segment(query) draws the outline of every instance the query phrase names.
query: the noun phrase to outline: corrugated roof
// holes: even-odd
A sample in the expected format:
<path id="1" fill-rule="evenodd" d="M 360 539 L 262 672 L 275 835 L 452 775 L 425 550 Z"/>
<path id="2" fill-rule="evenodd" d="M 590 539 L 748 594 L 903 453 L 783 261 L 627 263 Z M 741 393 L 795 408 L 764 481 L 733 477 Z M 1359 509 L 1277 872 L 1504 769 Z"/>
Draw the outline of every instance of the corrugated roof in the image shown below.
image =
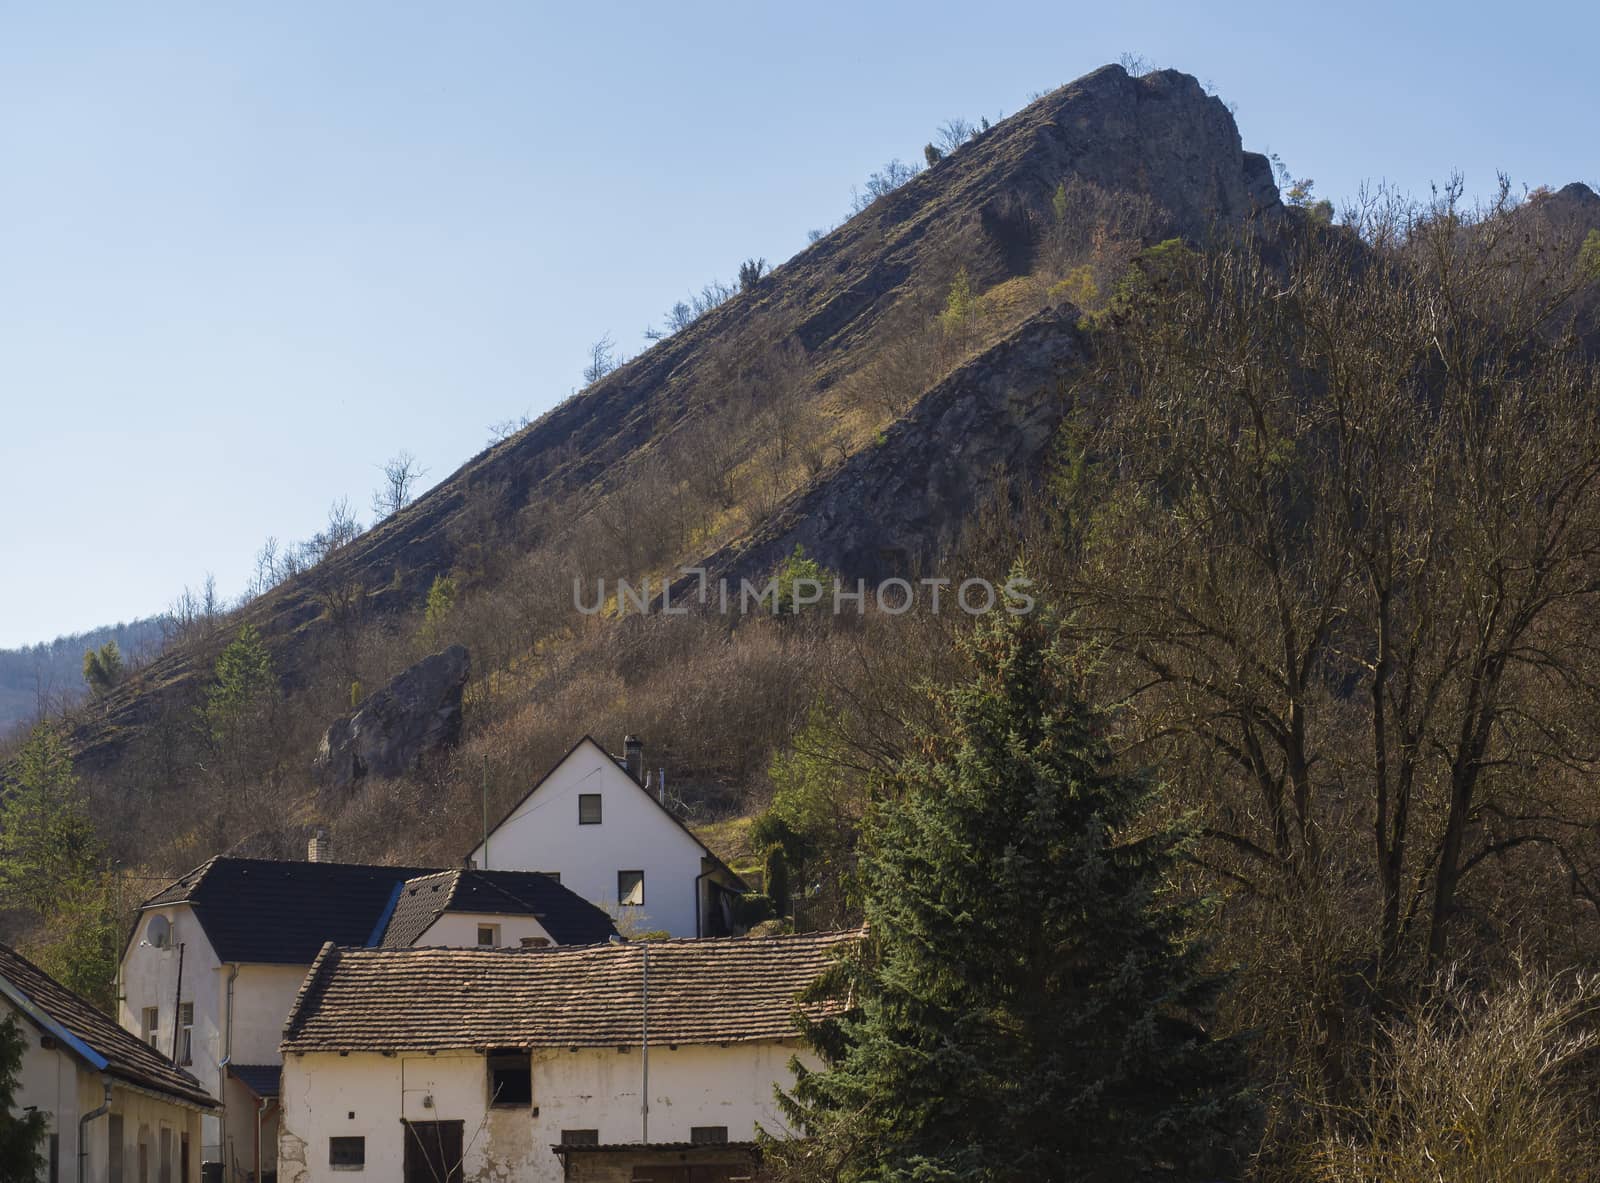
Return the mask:
<path id="1" fill-rule="evenodd" d="M 822 974 L 840 945 L 860 939 L 857 931 L 758 938 L 709 938 L 526 950 L 360 949 L 324 948 L 309 973 L 287 1022 L 282 1048 L 287 1052 L 342 1051 L 401 1051 L 637 1045 L 642 1037 L 644 961 L 648 956 L 650 1040 L 652 1044 L 727 1043 L 795 1036 L 799 993 Z M 809 1014 L 827 1009 L 811 1004 Z"/>
<path id="2" fill-rule="evenodd" d="M 603 909 L 585 900 L 548 875 L 532 872 L 459 869 L 414 878 L 403 884 L 379 944 L 386 948 L 409 947 L 445 912 L 526 915 L 535 917 L 558 945 L 589 944 L 606 941 L 616 932 L 611 918 Z"/>
<path id="3" fill-rule="evenodd" d="M 199 1081 L 177 1067 L 149 1045 L 128 1032 L 84 998 L 65 987 L 7 945 L 0 945 L 0 974 L 31 1006 L 107 1062 L 105 1070 L 122 1081 L 177 1097 L 205 1109 L 216 1106 Z"/>

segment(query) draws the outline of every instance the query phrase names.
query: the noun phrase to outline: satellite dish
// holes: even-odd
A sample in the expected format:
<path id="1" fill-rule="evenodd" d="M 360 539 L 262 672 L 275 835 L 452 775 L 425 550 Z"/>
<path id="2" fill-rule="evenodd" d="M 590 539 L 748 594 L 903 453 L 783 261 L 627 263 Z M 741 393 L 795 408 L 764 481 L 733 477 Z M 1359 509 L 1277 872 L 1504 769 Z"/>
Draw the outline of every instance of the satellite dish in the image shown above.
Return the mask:
<path id="1" fill-rule="evenodd" d="M 147 925 L 146 932 L 146 940 L 149 945 L 158 948 L 166 948 L 170 945 L 171 925 L 167 917 L 159 914 L 151 918 Z"/>

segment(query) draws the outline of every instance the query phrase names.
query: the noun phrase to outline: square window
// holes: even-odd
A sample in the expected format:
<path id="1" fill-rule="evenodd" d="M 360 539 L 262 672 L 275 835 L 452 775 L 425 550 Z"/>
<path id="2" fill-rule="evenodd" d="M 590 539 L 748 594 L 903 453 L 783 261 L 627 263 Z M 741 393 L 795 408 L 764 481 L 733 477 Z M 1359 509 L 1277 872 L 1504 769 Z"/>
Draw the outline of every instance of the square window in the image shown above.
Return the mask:
<path id="1" fill-rule="evenodd" d="M 618 871 L 618 904 L 625 906 L 642 906 L 644 902 L 644 874 L 642 870 Z"/>
<path id="2" fill-rule="evenodd" d="M 508 1049 L 489 1053 L 487 1057 L 489 1081 L 490 1102 L 493 1107 L 514 1107 L 529 1106 L 532 1102 L 531 1057 L 528 1052 Z"/>
<path id="3" fill-rule="evenodd" d="M 365 1136 L 336 1136 L 329 1138 L 329 1164 L 332 1169 L 341 1170 L 363 1170 L 365 1161 Z"/>
<path id="4" fill-rule="evenodd" d="M 599 1146 L 598 1129 L 565 1129 L 561 1131 L 560 1144 L 564 1146 Z"/>
<path id="5" fill-rule="evenodd" d="M 728 1140 L 728 1131 L 726 1126 L 702 1126 L 698 1127 L 691 1127 L 690 1142 L 696 1144 L 726 1144 Z"/>
<path id="6" fill-rule="evenodd" d="M 477 930 L 477 943 L 478 947 L 494 948 L 499 946 L 499 925 L 478 925 Z"/>
<path id="7" fill-rule="evenodd" d="M 578 799 L 579 807 L 579 825 L 595 825 L 602 824 L 602 794 L 580 794 Z"/>

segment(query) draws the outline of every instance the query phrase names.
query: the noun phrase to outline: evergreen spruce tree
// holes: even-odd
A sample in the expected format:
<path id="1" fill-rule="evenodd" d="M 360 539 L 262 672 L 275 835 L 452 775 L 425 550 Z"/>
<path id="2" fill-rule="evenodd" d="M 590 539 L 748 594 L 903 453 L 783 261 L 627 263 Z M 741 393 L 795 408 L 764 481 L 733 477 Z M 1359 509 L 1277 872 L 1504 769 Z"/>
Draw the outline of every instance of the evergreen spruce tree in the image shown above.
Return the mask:
<path id="1" fill-rule="evenodd" d="M 785 1105 L 812 1138 L 775 1153 L 779 1173 L 851 1181 L 1214 1179 L 1225 1165 L 1226 1145 L 1248 1117 L 1238 1046 L 1209 1038 L 1203 1025 L 1220 983 L 1201 968 L 1203 951 L 1191 938 L 1197 907 L 1169 891 L 1183 834 L 1173 830 L 1138 833 L 1151 792 L 1145 781 L 1113 772 L 1097 715 L 1075 694 L 1076 677 L 1047 617 L 996 611 L 965 641 L 966 680 L 937 694 L 939 728 L 920 737 L 920 753 L 902 763 L 868 822 L 864 863 L 868 940 L 859 961 L 840 968 L 856 1003 L 850 1018 L 810 1029 L 827 1068 L 800 1076 Z"/>
<path id="2" fill-rule="evenodd" d="M 14 782 L 0 798 L 0 907 L 28 909 L 41 916 L 50 915 L 64 894 L 95 873 L 103 852 L 79 790 L 71 756 L 63 735 L 50 724 L 38 724 L 15 756 Z"/>
<path id="3" fill-rule="evenodd" d="M 0 1022 L 0 1180 L 30 1180 L 40 1178 L 45 1164 L 42 1149 L 47 1127 L 46 1115 L 37 1111 L 19 1112 L 15 1106 L 19 1072 L 28 1040 L 14 1015 L 8 1014 Z"/>

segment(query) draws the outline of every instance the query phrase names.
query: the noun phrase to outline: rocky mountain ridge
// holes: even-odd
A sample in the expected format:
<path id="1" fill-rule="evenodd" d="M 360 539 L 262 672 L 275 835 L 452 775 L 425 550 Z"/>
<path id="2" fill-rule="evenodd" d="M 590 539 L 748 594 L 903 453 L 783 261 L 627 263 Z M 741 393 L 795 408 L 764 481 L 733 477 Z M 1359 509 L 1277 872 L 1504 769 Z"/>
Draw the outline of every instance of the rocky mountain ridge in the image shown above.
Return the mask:
<path id="1" fill-rule="evenodd" d="M 422 498 L 322 562 L 243 607 L 238 618 L 261 632 L 290 693 L 332 627 L 329 588 L 338 588 L 364 620 L 418 610 L 434 578 L 455 568 L 473 531 L 499 548 L 527 545 L 517 534 L 531 509 L 579 520 L 641 460 L 670 447 L 720 395 L 729 359 L 755 338 L 793 342 L 803 353 L 811 389 L 825 393 L 869 361 L 877 332 L 909 303 L 914 286 L 948 277 L 951 256 L 963 257 L 983 289 L 1029 273 L 1048 227 L 1052 194 L 1067 181 L 1145 202 L 1155 213 L 1149 236 L 1203 238 L 1215 223 L 1279 216 L 1282 209 L 1267 158 L 1244 150 L 1229 110 L 1191 77 L 1168 69 L 1137 78 L 1111 65 L 1046 95 L 917 176 L 731 299 L 463 466 Z M 1065 307 L 1038 313 L 944 377 L 874 439 L 833 461 L 743 534 L 695 556 L 717 572 L 756 572 L 800 544 L 832 569 L 869 578 L 927 563 L 949 545 L 996 467 L 1028 473 L 1061 410 L 1052 394 L 1078 351 L 1075 311 Z M 173 699 L 196 695 L 225 636 L 174 648 L 75 722 L 73 741 L 82 768 L 113 769 L 128 739 L 156 719 Z"/>

